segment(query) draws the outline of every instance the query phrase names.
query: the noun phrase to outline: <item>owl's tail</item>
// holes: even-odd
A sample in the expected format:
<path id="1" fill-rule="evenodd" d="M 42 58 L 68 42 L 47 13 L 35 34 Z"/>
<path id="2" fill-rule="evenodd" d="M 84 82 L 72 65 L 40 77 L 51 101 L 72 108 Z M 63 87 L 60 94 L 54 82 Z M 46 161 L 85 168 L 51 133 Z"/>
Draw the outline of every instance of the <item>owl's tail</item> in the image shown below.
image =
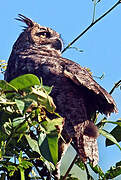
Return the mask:
<path id="1" fill-rule="evenodd" d="M 56 170 L 53 173 L 55 179 L 59 179 L 60 177 L 60 170 L 61 160 L 68 147 L 71 142 L 71 140 L 73 140 L 75 148 L 81 159 L 84 163 L 89 159 L 93 166 L 96 166 L 98 163 L 99 158 L 98 154 L 98 150 L 97 139 L 98 135 L 99 135 L 97 127 L 96 127 L 92 121 L 86 120 L 88 121 L 86 121 L 75 126 L 74 127 L 73 131 L 72 133 L 72 129 L 68 130 L 68 135 L 63 132 L 62 134 L 64 137 L 65 141 L 64 142 L 62 138 L 59 139 L 59 151 L 58 153 L 59 157 L 58 162 L 56 166 Z M 70 130 L 70 134 L 69 132 Z M 70 137 L 71 135 L 71 139 Z"/>
<path id="2" fill-rule="evenodd" d="M 91 161 L 93 166 L 97 165 L 98 163 L 99 158 L 98 151 L 97 138 L 99 134 L 98 132 L 98 128 L 96 127 L 92 121 L 88 121 L 88 120 L 80 124 L 78 124 L 75 128 L 75 129 L 77 133 L 75 134 L 74 141 L 76 145 L 77 152 L 79 153 L 80 157 L 83 162 L 86 162 L 88 158 Z"/>

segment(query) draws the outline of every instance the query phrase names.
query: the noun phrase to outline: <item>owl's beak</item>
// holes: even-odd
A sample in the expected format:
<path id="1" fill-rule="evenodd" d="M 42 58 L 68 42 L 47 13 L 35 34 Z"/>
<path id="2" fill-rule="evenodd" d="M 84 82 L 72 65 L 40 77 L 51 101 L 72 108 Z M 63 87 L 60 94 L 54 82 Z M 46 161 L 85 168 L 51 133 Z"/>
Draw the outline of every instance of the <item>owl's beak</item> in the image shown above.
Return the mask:
<path id="1" fill-rule="evenodd" d="M 59 38 L 55 39 L 53 39 L 52 45 L 52 49 L 53 48 L 57 50 L 60 50 L 61 51 L 63 47 L 63 43 L 61 39 Z"/>

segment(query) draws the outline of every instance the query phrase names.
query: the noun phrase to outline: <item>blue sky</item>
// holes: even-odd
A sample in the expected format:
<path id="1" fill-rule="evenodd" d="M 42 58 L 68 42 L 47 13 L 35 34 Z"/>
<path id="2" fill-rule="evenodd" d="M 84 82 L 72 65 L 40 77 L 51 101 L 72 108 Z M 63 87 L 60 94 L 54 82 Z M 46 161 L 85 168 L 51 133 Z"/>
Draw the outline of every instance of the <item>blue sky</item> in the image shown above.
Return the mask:
<path id="1" fill-rule="evenodd" d="M 22 23 L 16 21 L 14 18 L 16 18 L 18 13 L 20 13 L 31 18 L 35 21 L 42 25 L 50 27 L 60 33 L 63 39 L 65 46 L 71 41 L 82 31 L 89 25 L 92 19 L 93 5 L 92 0 L 78 0 L 74 1 L 68 0 L 63 0 L 59 1 L 53 0 L 48 0 L 44 1 L 38 0 L 22 0 L 18 1 L 14 0 L 5 0 L 1 1 L 0 10 L 0 22 L 1 26 L 0 31 L 0 59 L 4 59 L 7 60 L 10 54 L 12 46 L 15 41 L 21 32 L 22 28 Z M 114 84 L 116 82 L 121 79 L 121 5 L 120 5 L 115 9 L 108 15 L 104 19 L 99 22 L 91 29 L 79 40 L 72 46 L 74 46 L 83 50 L 83 53 L 78 52 L 73 49 L 67 50 L 62 56 L 73 60 L 78 63 L 82 66 L 89 67 L 95 76 L 101 76 L 104 71 L 105 77 L 102 81 L 97 79 L 95 80 L 101 85 L 108 91 L 110 91 Z M 116 162 L 121 160 L 121 153 L 117 147 L 113 146 L 106 148 L 105 149 L 104 138 L 100 137 L 99 138 L 100 165 L 105 171 L 112 165 Z M 100 16 L 103 13 L 115 3 L 118 2 L 115 0 L 103 0 L 97 5 L 96 14 L 96 18 Z M 117 104 L 119 111 L 118 115 L 113 115 L 108 119 L 112 120 L 116 120 L 121 117 L 121 92 L 118 88 L 113 94 L 113 96 Z M 106 129 L 111 130 L 114 126 L 108 125 Z"/>

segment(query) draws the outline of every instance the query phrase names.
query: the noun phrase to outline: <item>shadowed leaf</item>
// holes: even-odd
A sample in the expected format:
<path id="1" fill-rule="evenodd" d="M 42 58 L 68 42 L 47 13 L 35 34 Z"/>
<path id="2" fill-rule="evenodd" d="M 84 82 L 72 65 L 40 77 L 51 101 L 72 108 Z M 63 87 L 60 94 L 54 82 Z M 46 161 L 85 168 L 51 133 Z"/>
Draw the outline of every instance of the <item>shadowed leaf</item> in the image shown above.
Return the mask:
<path id="1" fill-rule="evenodd" d="M 117 125 L 119 126 L 117 126 L 109 133 L 114 137 L 116 137 L 114 138 L 118 141 L 116 142 L 120 142 L 121 140 L 121 126 Z M 115 144 L 114 142 L 109 140 L 110 139 L 106 139 L 106 146 L 109 146 Z M 120 123 L 121 123 L 121 122 L 120 121 Z"/>
<path id="2" fill-rule="evenodd" d="M 117 163 L 116 162 L 116 166 L 112 166 L 105 174 L 104 179 L 112 179 L 120 175 L 121 175 L 121 161 Z"/>
<path id="3" fill-rule="evenodd" d="M 30 137 L 30 135 L 25 135 L 26 139 L 27 139 L 28 143 L 32 150 L 39 153 L 40 155 L 39 145 L 38 147 L 38 142 Z"/>
<path id="4" fill-rule="evenodd" d="M 99 129 L 99 133 L 101 134 L 111 141 L 118 146 L 118 147 L 121 151 L 121 148 L 114 136 L 105 130 L 103 129 Z"/>
<path id="5" fill-rule="evenodd" d="M 47 136 L 48 144 L 50 152 L 54 165 L 56 165 L 56 164 L 58 160 L 58 135 L 54 135 L 48 134 Z"/>

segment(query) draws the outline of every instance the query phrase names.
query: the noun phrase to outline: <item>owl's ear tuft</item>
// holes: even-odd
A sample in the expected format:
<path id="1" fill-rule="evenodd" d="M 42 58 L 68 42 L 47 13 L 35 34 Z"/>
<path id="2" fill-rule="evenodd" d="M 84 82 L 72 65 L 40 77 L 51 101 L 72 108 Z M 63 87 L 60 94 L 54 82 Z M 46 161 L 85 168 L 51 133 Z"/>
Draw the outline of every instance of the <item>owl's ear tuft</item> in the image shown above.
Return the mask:
<path id="1" fill-rule="evenodd" d="M 18 17 L 20 18 L 14 18 L 17 20 L 23 22 L 29 27 L 33 27 L 34 26 L 34 22 L 30 19 L 21 14 L 18 14 Z"/>

